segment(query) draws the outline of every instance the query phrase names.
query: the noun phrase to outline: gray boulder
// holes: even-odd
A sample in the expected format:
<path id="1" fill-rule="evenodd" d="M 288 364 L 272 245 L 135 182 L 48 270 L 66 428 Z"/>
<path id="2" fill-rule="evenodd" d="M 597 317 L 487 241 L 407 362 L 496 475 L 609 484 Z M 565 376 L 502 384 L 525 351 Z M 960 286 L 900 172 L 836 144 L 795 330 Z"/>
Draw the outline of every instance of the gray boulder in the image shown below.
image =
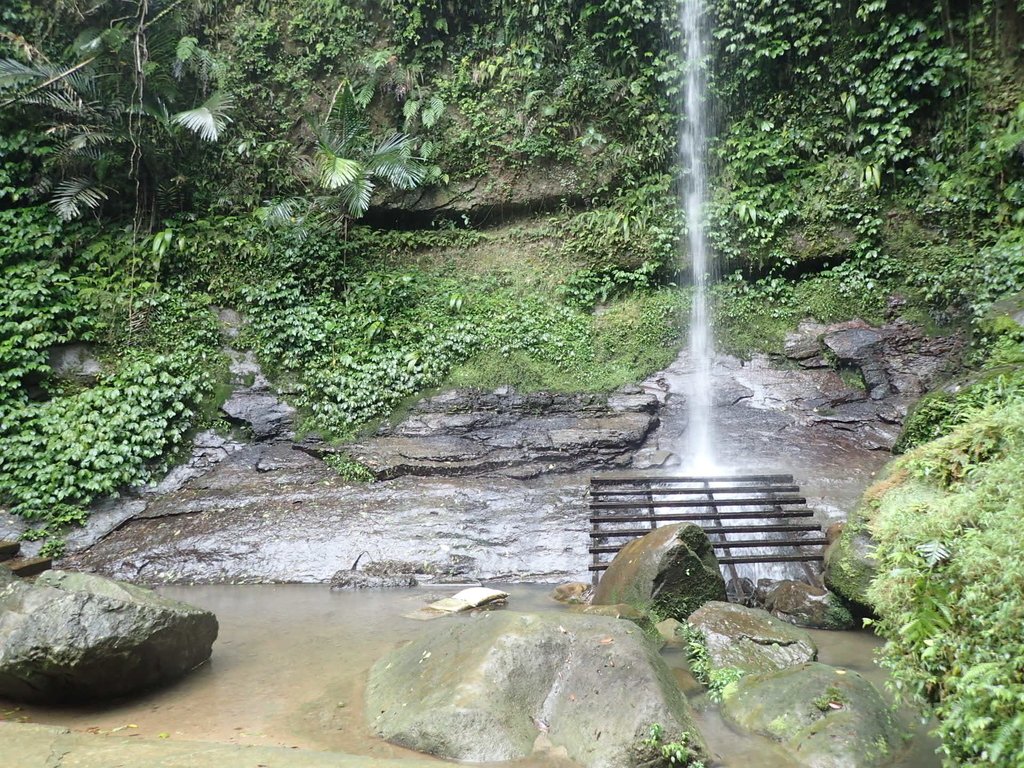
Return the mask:
<path id="1" fill-rule="evenodd" d="M 221 408 L 230 420 L 251 430 L 253 437 L 257 440 L 266 440 L 290 435 L 293 428 L 296 413 L 294 408 L 280 400 L 277 396 L 268 392 L 243 390 L 234 392 Z"/>
<path id="2" fill-rule="evenodd" d="M 176 679 L 208 659 L 219 628 L 214 614 L 158 595 L 150 590 L 89 574 L 48 571 L 31 583 L 18 580 L 0 584 L 0 695 L 20 701 L 63 704 L 122 696 Z"/>
<path id="3" fill-rule="evenodd" d="M 663 726 L 667 737 L 685 739 L 703 750 L 692 724 L 686 702 L 660 655 L 632 622 L 596 616 L 501 613 L 485 613 L 471 619 L 445 623 L 380 660 L 371 671 L 367 688 L 367 716 L 373 730 L 392 743 L 445 758 L 478 762 L 512 760 L 529 756 L 537 743 L 563 749 L 573 761 L 589 768 L 622 768 L 634 764 L 633 750 L 656 722 Z"/>
<path id="4" fill-rule="evenodd" d="M 849 610 L 828 590 L 799 581 L 785 580 L 776 583 L 769 588 L 764 599 L 766 610 L 774 616 L 793 625 L 810 628 L 834 630 L 846 630 L 854 626 L 855 622 Z"/>
<path id="5" fill-rule="evenodd" d="M 817 658 L 817 647 L 807 632 L 783 622 L 764 611 L 724 602 L 708 602 L 689 617 L 689 624 L 702 635 L 709 654 L 712 669 L 737 669 L 747 672 L 766 672 L 802 664 Z"/>
<path id="6" fill-rule="evenodd" d="M 869 586 L 877 573 L 877 563 L 873 556 L 875 543 L 866 529 L 861 511 L 857 509 L 851 519 L 844 527 L 839 537 L 826 549 L 824 579 L 826 587 L 866 613 L 873 612 L 867 595 Z"/>
<path id="7" fill-rule="evenodd" d="M 764 675 L 749 675 L 725 688 L 722 713 L 726 720 L 740 727 L 782 743 L 800 763 L 811 768 L 870 768 L 886 764 L 900 741 L 900 731 L 887 705 L 875 688 L 859 674 L 818 663 L 807 664 Z"/>
<path id="8" fill-rule="evenodd" d="M 726 599 L 725 583 L 708 537 L 700 527 L 689 523 L 663 526 L 629 543 L 620 550 L 601 578 L 592 601 L 595 606 L 623 603 L 653 607 L 666 618 L 674 618 L 681 621 L 706 602 Z"/>

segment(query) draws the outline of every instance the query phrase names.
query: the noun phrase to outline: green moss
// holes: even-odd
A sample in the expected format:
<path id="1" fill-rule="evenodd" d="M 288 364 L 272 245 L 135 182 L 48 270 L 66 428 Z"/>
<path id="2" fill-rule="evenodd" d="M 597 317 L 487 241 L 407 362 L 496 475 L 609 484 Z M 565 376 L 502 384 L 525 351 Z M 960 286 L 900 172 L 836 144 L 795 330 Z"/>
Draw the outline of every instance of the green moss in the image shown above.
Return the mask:
<path id="1" fill-rule="evenodd" d="M 894 468 L 904 479 L 877 493 L 870 528 L 878 543 L 879 573 L 868 593 L 881 618 L 877 629 L 888 640 L 882 657 L 899 687 L 933 710 L 939 721 L 938 732 L 951 765 L 1024 765 L 1024 638 L 1020 631 L 1020 618 L 1024 613 L 1024 562 L 1020 549 L 1020 522 L 1024 517 L 1024 397 L 1016 394 L 977 412 L 943 438 L 922 445 L 895 461 Z"/>

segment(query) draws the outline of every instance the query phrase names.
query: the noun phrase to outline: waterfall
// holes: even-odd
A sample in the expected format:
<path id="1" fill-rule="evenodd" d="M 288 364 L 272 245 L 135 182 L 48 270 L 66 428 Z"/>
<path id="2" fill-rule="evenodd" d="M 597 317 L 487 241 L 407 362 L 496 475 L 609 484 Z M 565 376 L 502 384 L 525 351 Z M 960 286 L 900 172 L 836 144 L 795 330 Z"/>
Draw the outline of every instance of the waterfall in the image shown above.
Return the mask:
<path id="1" fill-rule="evenodd" d="M 685 449 L 685 463 L 689 470 L 698 473 L 710 473 L 715 467 L 711 416 L 712 400 L 711 373 L 714 353 L 707 294 L 709 275 L 713 267 L 709 254 L 704 224 L 707 135 L 704 17 L 704 0 L 680 0 L 680 17 L 685 49 L 686 77 L 678 153 L 681 165 L 686 173 L 685 182 L 680 185 L 680 203 L 685 214 L 693 287 L 689 335 L 690 362 L 693 368 L 687 393 L 688 411 L 687 443 Z"/>

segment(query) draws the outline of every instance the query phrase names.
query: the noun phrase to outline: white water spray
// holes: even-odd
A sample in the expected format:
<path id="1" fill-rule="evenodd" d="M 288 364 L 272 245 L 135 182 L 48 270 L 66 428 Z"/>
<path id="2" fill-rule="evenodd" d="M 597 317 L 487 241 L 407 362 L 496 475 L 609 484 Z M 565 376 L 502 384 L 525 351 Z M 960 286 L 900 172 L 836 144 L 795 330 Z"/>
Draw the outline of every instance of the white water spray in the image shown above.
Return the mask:
<path id="1" fill-rule="evenodd" d="M 707 474 L 714 470 L 715 464 L 712 446 L 712 387 L 711 374 L 714 352 L 709 316 L 707 291 L 711 264 L 704 226 L 704 213 L 706 194 L 707 119 L 705 110 L 706 84 L 705 69 L 704 0 L 680 0 L 680 19 L 684 36 L 686 71 L 684 113 L 679 138 L 679 157 L 687 177 L 680 189 L 680 201 L 685 213 L 693 286 L 689 336 L 690 361 L 693 368 L 687 393 L 688 403 L 688 420 L 686 454 L 686 466 L 690 471 Z"/>

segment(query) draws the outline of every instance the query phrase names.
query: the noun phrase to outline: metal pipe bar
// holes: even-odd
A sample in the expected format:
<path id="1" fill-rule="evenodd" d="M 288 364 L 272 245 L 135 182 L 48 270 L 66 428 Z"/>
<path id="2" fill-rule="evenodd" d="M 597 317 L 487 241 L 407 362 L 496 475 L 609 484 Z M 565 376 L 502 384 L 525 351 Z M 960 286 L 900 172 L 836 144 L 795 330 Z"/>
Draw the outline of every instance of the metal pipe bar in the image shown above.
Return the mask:
<path id="1" fill-rule="evenodd" d="M 705 500 L 671 500 L 659 501 L 654 505 L 658 508 L 694 508 L 714 506 L 751 506 L 772 507 L 806 503 L 806 498 L 799 496 L 785 496 L 767 500 L 763 498 L 734 498 L 711 501 Z M 647 505 L 634 502 L 591 502 L 590 510 L 617 509 L 629 509 Z"/>
<path id="2" fill-rule="evenodd" d="M 649 495 L 708 495 L 708 489 L 696 488 L 638 488 L 636 489 L 593 489 L 588 494 L 593 498 L 619 496 L 638 496 L 645 497 Z M 710 489 L 712 494 L 761 493 L 767 494 L 778 493 L 798 493 L 800 489 L 798 485 L 790 484 L 772 487 L 744 486 L 731 486 Z"/>
<path id="3" fill-rule="evenodd" d="M 759 519 L 780 519 L 813 517 L 814 512 L 808 508 L 777 511 L 769 511 L 763 510 L 694 514 L 672 513 L 661 515 L 623 515 L 619 516 L 607 515 L 592 516 L 588 519 L 592 524 L 635 523 L 645 523 L 653 520 L 670 522 L 685 521 L 710 520 Z"/>
<path id="4" fill-rule="evenodd" d="M 630 475 L 612 475 L 596 476 L 591 478 L 591 485 L 608 485 L 619 484 L 626 485 L 640 483 L 695 483 L 731 481 L 740 482 L 772 482 L 791 483 L 795 481 L 791 474 L 763 474 L 761 475 L 726 475 L 702 477 L 690 476 L 652 475 L 648 476 Z"/>

